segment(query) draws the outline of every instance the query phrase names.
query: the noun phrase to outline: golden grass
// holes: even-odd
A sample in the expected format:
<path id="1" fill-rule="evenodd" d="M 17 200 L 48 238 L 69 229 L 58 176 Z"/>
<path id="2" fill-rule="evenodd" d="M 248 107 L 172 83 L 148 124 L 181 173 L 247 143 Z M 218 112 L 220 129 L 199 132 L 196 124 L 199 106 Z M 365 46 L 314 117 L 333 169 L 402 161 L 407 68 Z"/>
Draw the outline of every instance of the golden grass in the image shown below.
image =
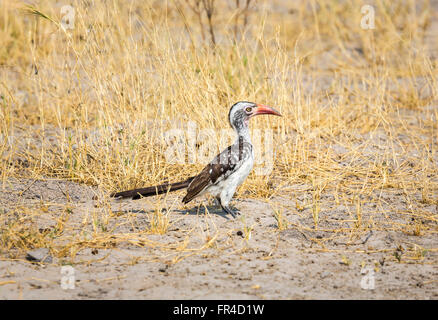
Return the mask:
<path id="1" fill-rule="evenodd" d="M 161 183 L 165 180 L 178 180 L 194 174 L 202 168 L 202 163 L 176 164 L 166 162 L 164 136 L 168 130 L 195 123 L 197 130 L 228 128 L 226 117 L 230 105 L 239 100 L 248 100 L 271 105 L 279 109 L 284 118 L 255 118 L 252 128 L 272 128 L 275 153 L 273 171 L 267 176 L 251 174 L 237 195 L 260 199 L 287 198 L 291 204 L 288 211 L 298 214 L 309 207 L 314 224 L 300 227 L 320 229 L 323 194 L 333 194 L 331 205 L 353 204 L 349 227 L 330 231 L 354 238 L 371 228 L 393 230 L 421 235 L 437 232 L 437 216 L 426 205 L 438 205 L 437 154 L 437 42 L 427 32 L 437 13 L 430 9 L 430 1 L 375 1 L 376 25 L 374 30 L 362 30 L 361 0 L 289 2 L 283 12 L 267 9 L 269 2 L 257 1 L 251 5 L 246 26 L 241 12 L 218 1 L 212 19 L 216 44 L 212 45 L 206 16 L 201 24 L 185 1 L 71 1 L 75 9 L 74 30 L 61 29 L 61 7 L 54 1 L 37 1 L 32 8 L 14 0 L 2 0 L 0 7 L 0 132 L 1 176 L 4 189 L 10 177 L 24 177 L 33 179 L 60 178 L 96 186 L 106 192 Z M 68 209 L 52 214 L 41 208 L 16 207 L 0 216 L 0 253 L 4 255 L 39 246 L 49 247 L 60 257 L 74 257 L 78 251 L 88 247 L 109 247 L 123 243 L 158 246 L 146 238 L 149 233 L 165 234 L 172 222 L 159 206 L 150 216 L 150 229 L 131 233 L 116 233 L 115 226 L 130 223 L 130 217 L 112 212 L 107 200 L 102 200 L 104 209 L 89 213 L 82 226 L 71 226 Z M 376 212 L 389 204 L 380 196 L 383 190 L 401 190 L 407 200 L 404 209 L 394 208 L 395 212 L 418 219 L 414 226 L 393 221 L 392 228 L 363 217 L 362 206 L 363 201 L 376 203 Z M 55 230 L 40 232 L 36 221 L 44 216 L 56 222 Z M 280 231 L 290 227 L 281 209 L 274 209 Z M 170 246 L 179 253 L 188 250 L 186 241 Z M 198 248 L 211 247 L 215 237 L 208 235 L 206 243 Z M 311 199 L 296 200 L 301 192 L 310 192 Z M 84 228 L 89 233 L 71 234 L 68 229 Z M 252 227 L 245 228 L 245 237 L 249 238 Z M 420 218 L 435 224 L 421 224 Z"/>

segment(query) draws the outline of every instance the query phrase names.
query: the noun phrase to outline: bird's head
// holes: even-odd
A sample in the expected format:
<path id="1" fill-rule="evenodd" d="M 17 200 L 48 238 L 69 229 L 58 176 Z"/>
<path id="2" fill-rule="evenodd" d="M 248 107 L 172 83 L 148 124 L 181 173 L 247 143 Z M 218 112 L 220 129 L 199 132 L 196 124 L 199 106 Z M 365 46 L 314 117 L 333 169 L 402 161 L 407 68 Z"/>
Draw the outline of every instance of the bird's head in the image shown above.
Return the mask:
<path id="1" fill-rule="evenodd" d="M 271 107 L 260 104 L 258 104 L 251 102 L 244 101 L 240 101 L 232 106 L 229 112 L 229 120 L 230 124 L 236 131 L 240 131 L 243 128 L 248 127 L 249 119 L 256 115 L 269 114 L 280 116 L 282 115 L 278 111 Z"/>

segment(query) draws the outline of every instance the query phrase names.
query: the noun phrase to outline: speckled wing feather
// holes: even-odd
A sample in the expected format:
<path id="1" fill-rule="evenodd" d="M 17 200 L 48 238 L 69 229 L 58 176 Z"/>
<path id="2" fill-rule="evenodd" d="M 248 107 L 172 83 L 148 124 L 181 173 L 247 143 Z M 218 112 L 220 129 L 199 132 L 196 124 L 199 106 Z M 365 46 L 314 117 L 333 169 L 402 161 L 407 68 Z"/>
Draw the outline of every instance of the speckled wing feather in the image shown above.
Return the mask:
<path id="1" fill-rule="evenodd" d="M 192 181 L 187 188 L 187 193 L 182 201 L 186 204 L 207 188 L 225 179 L 239 168 L 252 151 L 252 145 L 240 139 L 236 143 L 226 149 L 214 158 L 212 162 L 207 165 Z"/>

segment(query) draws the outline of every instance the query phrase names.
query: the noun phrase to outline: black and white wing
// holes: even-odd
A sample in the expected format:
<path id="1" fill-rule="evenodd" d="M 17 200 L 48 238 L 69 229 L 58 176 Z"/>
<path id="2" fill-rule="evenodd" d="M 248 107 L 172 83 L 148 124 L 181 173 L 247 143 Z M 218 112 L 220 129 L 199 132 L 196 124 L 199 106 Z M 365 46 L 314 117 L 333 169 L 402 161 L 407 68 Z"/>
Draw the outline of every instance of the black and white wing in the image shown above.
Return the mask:
<path id="1" fill-rule="evenodd" d="M 182 201 L 186 204 L 207 188 L 218 183 L 240 168 L 243 163 L 252 153 L 252 145 L 239 138 L 237 142 L 223 151 L 218 155 L 192 180 L 187 189 L 187 193 Z"/>

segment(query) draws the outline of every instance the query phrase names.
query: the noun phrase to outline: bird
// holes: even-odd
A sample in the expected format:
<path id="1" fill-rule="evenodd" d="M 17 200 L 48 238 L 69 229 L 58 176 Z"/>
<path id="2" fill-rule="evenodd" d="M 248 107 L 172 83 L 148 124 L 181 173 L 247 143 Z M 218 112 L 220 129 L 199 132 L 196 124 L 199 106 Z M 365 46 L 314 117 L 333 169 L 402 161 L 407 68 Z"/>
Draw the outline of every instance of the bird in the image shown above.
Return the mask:
<path id="1" fill-rule="evenodd" d="M 258 115 L 269 114 L 279 116 L 283 116 L 275 109 L 266 105 L 245 101 L 239 101 L 231 106 L 228 115 L 228 119 L 237 136 L 235 142 L 219 154 L 197 175 L 180 182 L 172 183 L 167 183 L 155 186 L 112 193 L 110 196 L 119 199 L 130 198 L 136 200 L 145 197 L 153 196 L 182 189 L 187 188 L 187 192 L 182 201 L 185 204 L 197 197 L 201 196 L 207 193 L 215 197 L 218 203 L 226 214 L 230 214 L 234 219 L 239 212 L 235 212 L 231 209 L 229 204 L 238 186 L 242 184 L 251 171 L 254 165 L 254 148 L 251 142 L 249 126 L 249 120 L 253 117 Z"/>

